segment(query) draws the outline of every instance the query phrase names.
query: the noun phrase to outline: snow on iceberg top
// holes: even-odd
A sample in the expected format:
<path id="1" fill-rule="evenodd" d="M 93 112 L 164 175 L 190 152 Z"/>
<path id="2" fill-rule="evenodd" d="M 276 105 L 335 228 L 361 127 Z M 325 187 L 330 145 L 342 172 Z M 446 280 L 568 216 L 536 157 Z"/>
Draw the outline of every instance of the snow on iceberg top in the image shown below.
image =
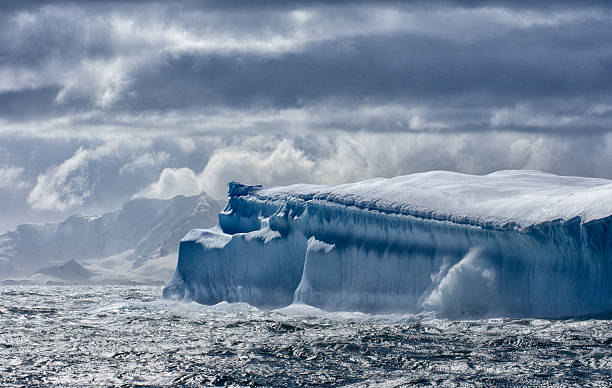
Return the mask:
<path id="1" fill-rule="evenodd" d="M 419 173 L 387 179 L 379 178 L 335 186 L 302 184 L 268 188 L 243 185 L 236 182 L 230 183 L 230 197 L 253 196 L 265 200 L 283 200 L 289 197 L 306 200 L 327 201 L 366 209 L 468 223 L 526 227 L 537 223 L 556 220 L 568 220 L 580 216 L 582 223 L 612 215 L 612 181 L 604 179 L 560 176 L 536 171 L 516 170 L 504 170 L 481 176 L 442 171 Z"/>

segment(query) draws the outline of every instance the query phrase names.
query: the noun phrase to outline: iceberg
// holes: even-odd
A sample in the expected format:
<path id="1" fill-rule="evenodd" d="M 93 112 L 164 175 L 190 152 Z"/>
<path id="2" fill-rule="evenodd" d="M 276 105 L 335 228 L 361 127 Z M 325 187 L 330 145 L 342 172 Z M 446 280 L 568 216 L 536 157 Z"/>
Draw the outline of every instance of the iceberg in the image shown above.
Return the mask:
<path id="1" fill-rule="evenodd" d="M 448 317 L 498 316 L 565 317 L 612 311 L 612 180 L 558 176 L 537 171 L 509 170 L 481 176 L 439 171 L 333 186 L 300 184 L 280 187 L 266 187 L 230 182 L 228 203 L 218 217 L 218 225 L 209 229 L 193 229 L 181 241 L 175 274 L 163 291 L 164 297 L 193 300 L 203 304 L 214 304 L 222 301 L 245 302 L 258 307 L 273 308 L 299 303 L 330 311 L 358 311 L 370 313 L 403 312 L 412 313 L 431 312 Z"/>

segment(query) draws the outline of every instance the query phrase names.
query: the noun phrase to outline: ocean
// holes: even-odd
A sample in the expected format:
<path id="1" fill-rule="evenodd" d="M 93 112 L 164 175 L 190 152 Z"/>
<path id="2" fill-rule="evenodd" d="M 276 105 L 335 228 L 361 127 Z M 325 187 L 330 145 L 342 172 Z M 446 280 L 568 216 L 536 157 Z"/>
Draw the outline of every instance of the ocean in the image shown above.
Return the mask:
<path id="1" fill-rule="evenodd" d="M 555 320 L 497 318 L 462 320 L 444 320 L 431 315 L 339 313 L 327 313 L 301 304 L 271 311 L 261 310 L 242 303 L 205 306 L 194 303 L 174 302 L 161 299 L 161 286 L 1 286 L 0 294 L 0 384 L 4 386 L 41 385 L 79 386 L 136 385 L 295 386 L 411 386 L 415 385 L 456 386 L 612 386 L 612 320 L 607 316 Z"/>

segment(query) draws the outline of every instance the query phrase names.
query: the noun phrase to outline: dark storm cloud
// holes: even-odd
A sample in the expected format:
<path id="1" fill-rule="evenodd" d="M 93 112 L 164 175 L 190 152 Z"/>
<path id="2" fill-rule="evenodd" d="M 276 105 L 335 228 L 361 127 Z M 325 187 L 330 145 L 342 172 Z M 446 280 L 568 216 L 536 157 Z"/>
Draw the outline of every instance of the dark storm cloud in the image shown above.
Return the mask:
<path id="1" fill-rule="evenodd" d="M 287 109 L 319 104 L 332 100 L 348 105 L 396 103 L 429 105 L 433 110 L 451 106 L 465 110 L 463 119 L 452 126 L 457 129 L 486 127 L 494 109 L 524 103 L 555 111 L 565 98 L 582 103 L 571 107 L 581 117 L 594 104 L 610 101 L 612 86 L 612 55 L 608 44 L 612 31 L 610 18 L 583 17 L 572 20 L 572 9 L 559 2 L 537 3 L 562 10 L 568 21 L 554 22 L 547 20 L 547 11 L 537 15 L 534 23 L 520 24 L 534 15 L 507 16 L 518 20 L 517 25 L 505 26 L 505 14 L 481 27 L 456 27 L 461 34 L 453 34 L 453 25 L 421 26 L 415 31 L 406 31 L 401 22 L 391 31 L 378 31 L 370 25 L 364 31 L 334 32 L 334 23 L 323 24 L 329 35 L 270 52 L 249 46 L 226 49 L 223 45 L 210 49 L 195 48 L 173 51 L 174 41 L 159 44 L 165 37 L 130 36 L 117 31 L 117 17 L 132 20 L 137 27 L 154 25 L 153 32 L 175 25 L 182 31 L 199 31 L 198 21 L 180 17 L 186 9 L 214 10 L 212 19 L 200 21 L 225 38 L 221 21 L 227 21 L 226 29 L 236 36 L 238 46 L 251 37 L 250 30 L 262 41 L 267 35 L 288 34 L 296 27 L 287 21 L 286 9 L 318 9 L 310 3 L 294 2 L 280 6 L 269 3 L 234 3 L 225 6 L 216 2 L 161 5 L 152 13 L 138 14 L 139 2 L 117 5 L 115 13 L 105 13 L 98 1 L 86 6 L 69 1 L 33 11 L 34 22 L 18 13 L 7 13 L 8 27 L 0 46 L 0 65 L 21 74 L 25 81 L 0 95 L 0 116 L 12 120 L 60 116 L 96 110 L 98 119 L 111 120 L 114 112 L 137 112 L 204 111 L 213 108 L 244 109 Z M 331 21 L 357 22 L 368 19 L 368 13 L 358 9 L 363 3 L 358 2 L 325 11 Z M 422 2 L 407 4 L 384 3 L 406 13 L 412 4 L 421 11 L 427 5 Z M 120 74 L 106 81 L 99 73 L 118 63 Z M 443 21 L 461 25 L 470 14 L 455 17 L 451 9 Z M 605 124 L 589 122 L 575 124 L 577 128 L 606 129 Z M 513 2 L 512 8 L 539 8 L 527 2 Z M 531 131 L 535 127 L 510 125 L 509 129 Z M 475 1 L 461 5 L 476 8 L 482 3 Z M 304 33 L 318 30 L 316 20 Z M 388 126 L 382 123 L 371 130 L 387 130 Z M 210 31 L 198 43 L 207 44 Z M 475 120 L 469 123 L 462 123 L 470 114 Z M 592 2 L 588 6 L 601 7 L 604 3 Z M 445 9 L 439 3 L 435 9 Z"/>
<path id="2" fill-rule="evenodd" d="M 56 105 L 53 103 L 61 88 L 53 86 L 34 89 L 25 89 L 0 93 L 0 115 L 14 120 L 53 116 L 59 113 Z M 66 109 L 58 109 L 62 111 Z"/>
<path id="3" fill-rule="evenodd" d="M 166 58 L 159 66 L 136 74 L 132 90 L 136 92 L 134 99 L 125 98 L 131 109 L 169 109 L 206 104 L 238 106 L 265 104 L 283 108 L 332 97 L 356 100 L 373 100 L 378 102 L 399 99 L 407 101 L 440 99 L 449 100 L 461 96 L 473 95 L 474 103 L 481 106 L 485 99 L 492 104 L 512 104 L 520 101 L 554 97 L 571 97 L 586 94 L 602 95 L 609 92 L 612 86 L 612 57 L 602 42 L 596 47 L 591 48 L 595 53 L 586 58 L 582 49 L 576 52 L 548 46 L 549 41 L 542 38 L 530 39 L 531 33 L 521 32 L 472 44 L 464 44 L 414 35 L 387 35 L 352 39 L 346 42 L 326 42 L 312 45 L 303 51 L 271 58 L 254 55 L 186 55 Z M 553 40 L 560 31 L 542 31 Z M 612 27 L 602 26 L 608 32 L 612 35 Z M 344 44 L 351 47 L 346 50 L 338 49 Z"/>
<path id="4" fill-rule="evenodd" d="M 436 2 L 441 6 L 449 5 L 469 7 L 502 6 L 501 7 L 534 9 L 555 7 L 572 8 L 580 8 L 592 6 L 603 7 L 610 7 L 610 2 L 606 0 L 583 0 L 579 2 L 568 0 L 541 0 L 537 1 L 523 0 L 442 0 Z M 168 0 L 167 3 L 179 3 L 193 8 L 208 9 L 282 9 L 331 4 L 325 0 L 290 0 L 286 1 L 266 0 L 253 1 L 249 0 L 237 0 L 233 1 L 217 0 L 198 1 L 194 0 L 180 1 L 181 2 Z M 49 1 L 41 0 L 32 0 L 28 1 L 18 0 L 4 0 L 0 5 L 0 10 L 10 11 L 40 7 L 49 4 Z M 415 5 L 431 6 L 432 1 L 424 0 L 384 0 L 377 3 L 388 5 L 408 4 Z M 89 0 L 88 4 L 133 4 L 152 3 L 151 1 L 141 0 Z M 352 5 L 367 4 L 372 2 L 365 0 L 337 0 L 332 3 L 338 5 Z M 53 4 L 82 5 L 82 0 L 55 0 Z"/>

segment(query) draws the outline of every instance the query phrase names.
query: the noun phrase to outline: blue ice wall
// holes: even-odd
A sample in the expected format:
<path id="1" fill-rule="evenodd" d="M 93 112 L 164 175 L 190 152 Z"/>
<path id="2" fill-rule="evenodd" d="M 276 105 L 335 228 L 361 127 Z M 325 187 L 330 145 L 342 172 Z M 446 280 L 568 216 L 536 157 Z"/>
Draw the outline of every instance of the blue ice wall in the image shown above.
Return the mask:
<path id="1" fill-rule="evenodd" d="M 328 310 L 375 312 L 412 312 L 433 311 L 448 317 L 504 316 L 563 317 L 612 311 L 612 216 L 584 221 L 580 217 L 545 221 L 522 227 L 516 223 L 462 222 L 428 217 L 421 212 L 412 215 L 408 212 L 398 213 L 370 206 L 366 208 L 305 195 L 267 196 L 257 195 L 259 187 L 234 184 L 230 188 L 230 200 L 219 218 L 219 225 L 213 229 L 192 231 L 181 241 L 176 273 L 164 291 L 164 297 L 194 300 L 204 304 L 213 304 L 222 301 L 245 302 L 262 307 L 281 307 L 297 302 Z"/>

